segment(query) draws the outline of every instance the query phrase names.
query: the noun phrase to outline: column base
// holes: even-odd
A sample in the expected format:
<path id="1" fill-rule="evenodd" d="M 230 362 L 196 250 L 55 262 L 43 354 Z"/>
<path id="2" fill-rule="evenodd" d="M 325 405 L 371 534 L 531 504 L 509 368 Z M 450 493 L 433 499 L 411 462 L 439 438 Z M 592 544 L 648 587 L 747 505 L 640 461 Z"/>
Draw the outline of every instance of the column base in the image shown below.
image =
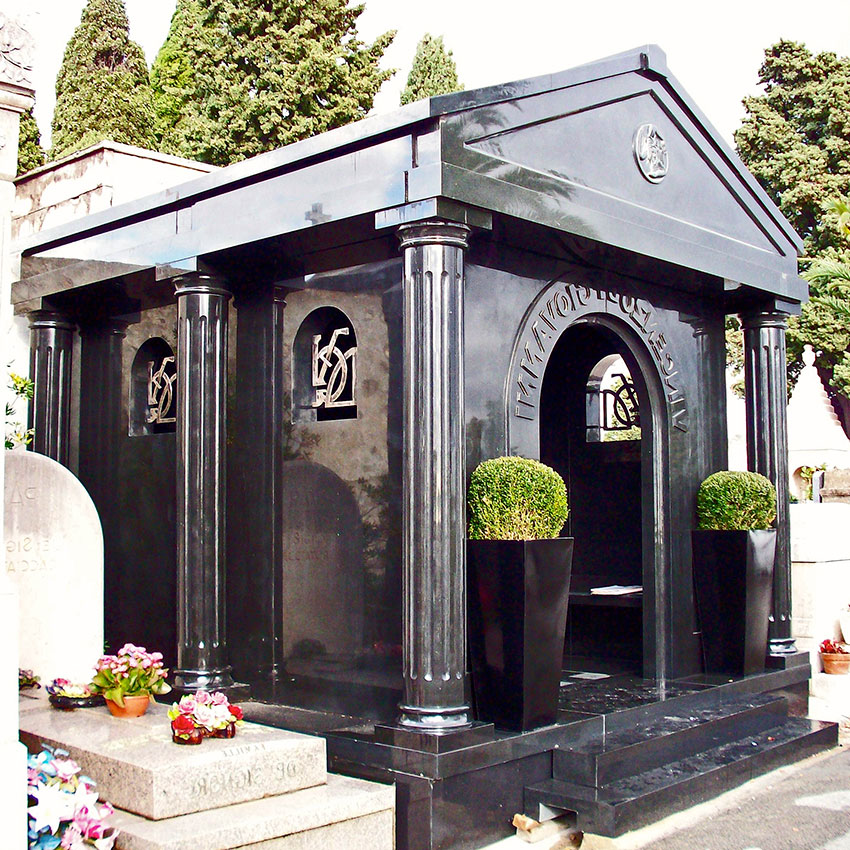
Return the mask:
<path id="1" fill-rule="evenodd" d="M 250 697 L 250 685 L 234 682 L 231 672 L 231 666 L 217 669 L 205 670 L 178 669 L 174 671 L 174 677 L 170 699 L 174 696 L 178 697 L 196 692 L 200 690 L 223 692 L 228 698 L 241 699 L 246 699 Z"/>
<path id="2" fill-rule="evenodd" d="M 418 751 L 436 754 L 457 750 L 494 740 L 494 724 L 475 721 L 465 727 L 432 731 L 415 729 L 392 725 L 376 724 L 375 729 L 375 740 L 381 743 Z"/>
<path id="3" fill-rule="evenodd" d="M 397 721 L 399 727 L 421 732 L 440 733 L 461 728 L 468 728 L 472 722 L 469 705 L 441 707 L 422 707 L 400 704 L 399 708 L 401 713 Z"/>
<path id="4" fill-rule="evenodd" d="M 769 656 L 781 656 L 792 655 L 797 652 L 796 641 L 792 636 L 785 638 L 771 638 L 769 641 Z"/>

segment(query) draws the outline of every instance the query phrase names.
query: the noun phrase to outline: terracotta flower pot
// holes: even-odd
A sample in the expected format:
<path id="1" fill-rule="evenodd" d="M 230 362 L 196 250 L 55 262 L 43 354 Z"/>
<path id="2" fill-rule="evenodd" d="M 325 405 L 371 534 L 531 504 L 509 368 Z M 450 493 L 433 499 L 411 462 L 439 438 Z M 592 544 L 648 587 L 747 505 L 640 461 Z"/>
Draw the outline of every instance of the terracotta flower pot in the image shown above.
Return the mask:
<path id="1" fill-rule="evenodd" d="M 108 699 L 105 700 L 107 707 L 112 715 L 119 718 L 132 718 L 141 716 L 146 712 L 151 698 L 146 694 L 139 694 L 137 695 L 125 695 L 123 699 L 124 707 L 120 706 L 112 700 Z"/>
<path id="2" fill-rule="evenodd" d="M 830 674 L 847 674 L 850 669 L 850 653 L 821 653 L 820 654 L 824 672 Z"/>

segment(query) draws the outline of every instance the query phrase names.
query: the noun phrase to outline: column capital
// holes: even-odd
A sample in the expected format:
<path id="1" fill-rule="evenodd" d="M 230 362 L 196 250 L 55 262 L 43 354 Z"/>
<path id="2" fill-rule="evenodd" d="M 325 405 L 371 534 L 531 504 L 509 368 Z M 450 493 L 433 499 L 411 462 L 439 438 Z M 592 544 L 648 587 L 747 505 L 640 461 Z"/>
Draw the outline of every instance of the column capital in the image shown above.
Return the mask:
<path id="1" fill-rule="evenodd" d="M 191 272 L 174 278 L 175 293 L 178 298 L 190 294 L 196 294 L 217 295 L 228 298 L 232 297 L 232 293 L 223 277 L 202 272 Z"/>
<path id="2" fill-rule="evenodd" d="M 29 313 L 29 324 L 31 329 L 42 329 L 75 330 L 77 326 L 73 320 L 64 314 L 55 311 L 45 310 L 40 310 Z"/>
<path id="3" fill-rule="evenodd" d="M 742 311 L 739 315 L 744 329 L 773 328 L 787 329 L 789 314 L 780 310 L 770 309 L 755 309 Z"/>
<path id="4" fill-rule="evenodd" d="M 425 221 L 400 225 L 397 231 L 401 249 L 427 245 L 435 245 L 457 247 L 463 249 L 468 247 L 470 228 L 464 224 L 438 219 L 430 219 Z"/>

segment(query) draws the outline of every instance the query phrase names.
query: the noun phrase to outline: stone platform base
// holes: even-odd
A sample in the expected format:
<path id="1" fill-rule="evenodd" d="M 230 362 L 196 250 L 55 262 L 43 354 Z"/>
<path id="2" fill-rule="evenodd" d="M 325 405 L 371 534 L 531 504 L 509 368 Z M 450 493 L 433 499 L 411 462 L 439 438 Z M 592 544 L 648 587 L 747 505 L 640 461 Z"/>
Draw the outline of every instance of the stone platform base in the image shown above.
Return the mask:
<path id="1" fill-rule="evenodd" d="M 116 719 L 103 707 L 63 712 L 52 708 L 42 694 L 21 696 L 20 724 L 22 741 L 35 753 L 45 743 L 64 749 L 97 784 L 99 795 L 117 808 L 111 823 L 120 830 L 116 850 L 228 850 L 253 847 L 259 850 L 325 850 L 330 847 L 351 850 L 390 850 L 394 849 L 395 793 L 393 786 L 327 774 L 324 739 L 248 723 L 231 739 L 207 739 L 195 747 L 172 744 L 166 706 L 152 705 L 142 718 Z"/>
<path id="2" fill-rule="evenodd" d="M 116 847 L 120 850 L 229 850 L 233 848 L 261 848 L 265 850 L 325 850 L 330 847 L 348 850 L 391 850 L 394 846 L 394 791 L 393 787 L 329 774 L 327 784 L 287 794 L 157 821 L 153 821 L 118 810 L 111 822 L 121 831 Z"/>

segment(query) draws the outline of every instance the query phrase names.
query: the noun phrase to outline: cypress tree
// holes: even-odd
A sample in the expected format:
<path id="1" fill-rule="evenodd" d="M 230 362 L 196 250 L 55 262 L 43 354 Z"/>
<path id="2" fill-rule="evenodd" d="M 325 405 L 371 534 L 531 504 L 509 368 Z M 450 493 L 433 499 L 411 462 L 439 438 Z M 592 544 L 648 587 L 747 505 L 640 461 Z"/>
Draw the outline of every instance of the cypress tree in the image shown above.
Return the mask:
<path id="1" fill-rule="evenodd" d="M 135 145 L 150 147 L 154 141 L 153 129 L 154 115 L 148 70 L 142 49 L 129 38 L 129 24 L 123 0 L 89 0 L 82 12 L 81 21 L 67 45 L 56 83 L 56 103 L 53 120 L 51 157 L 55 159 L 104 139 Z"/>
<path id="2" fill-rule="evenodd" d="M 462 86 L 459 82 L 455 63 L 451 51 L 445 51 L 442 36 L 434 37 L 426 33 L 417 46 L 411 70 L 407 80 L 407 84 L 400 97 L 401 106 L 420 99 L 461 90 Z"/>
<path id="3" fill-rule="evenodd" d="M 156 117 L 155 134 L 160 152 L 187 156 L 186 137 L 192 135 L 193 110 L 189 107 L 197 86 L 193 56 L 197 53 L 204 53 L 203 42 L 207 34 L 203 27 L 203 18 L 197 0 L 177 0 L 168 35 L 152 65 L 150 76 Z"/>
<path id="4" fill-rule="evenodd" d="M 21 114 L 18 147 L 17 171 L 18 175 L 43 165 L 45 161 L 45 153 L 40 143 L 40 133 L 34 115 L 33 107 Z"/>
<path id="5" fill-rule="evenodd" d="M 395 33 L 385 33 L 369 46 L 358 40 L 355 25 L 364 5 L 349 6 L 345 0 L 180 0 L 168 38 L 154 64 L 153 76 L 157 111 L 157 130 L 164 150 L 214 164 L 226 165 L 351 122 L 366 115 L 379 88 L 393 72 L 379 69 L 379 61 Z"/>

